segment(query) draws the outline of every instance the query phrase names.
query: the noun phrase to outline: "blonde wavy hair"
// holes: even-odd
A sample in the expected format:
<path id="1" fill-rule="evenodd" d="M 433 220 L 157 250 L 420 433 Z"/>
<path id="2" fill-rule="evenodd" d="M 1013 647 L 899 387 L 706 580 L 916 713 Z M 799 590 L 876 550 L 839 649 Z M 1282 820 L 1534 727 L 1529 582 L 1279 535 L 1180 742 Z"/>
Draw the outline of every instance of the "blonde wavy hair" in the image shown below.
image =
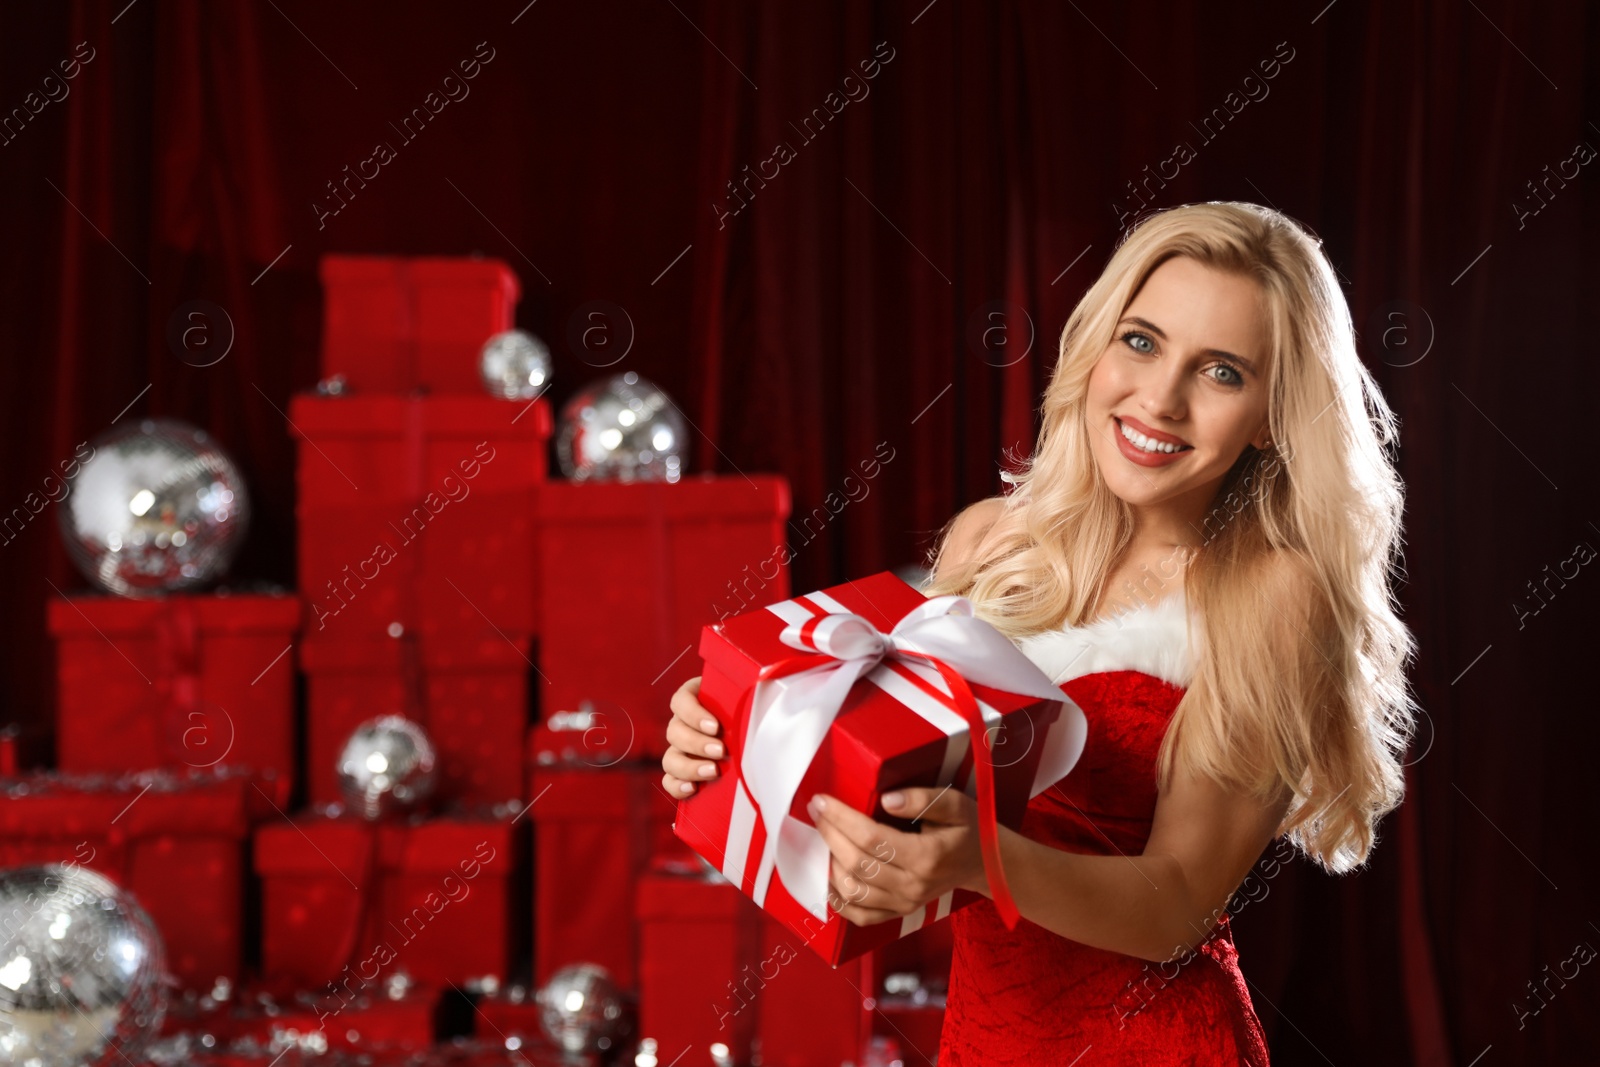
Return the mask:
<path id="1" fill-rule="evenodd" d="M 1357 353 L 1349 309 L 1319 240 L 1282 213 L 1249 203 L 1211 202 L 1169 208 L 1148 216 L 1128 232 L 1065 324 L 1056 365 L 1043 399 L 1041 432 L 1034 453 L 1015 474 L 1000 513 L 965 558 L 940 568 L 959 518 L 947 525 L 929 555 L 936 577 L 924 592 L 967 595 L 979 615 L 1013 638 L 1088 621 L 1133 530 L 1133 512 L 1105 484 L 1091 450 L 1084 408 L 1090 372 L 1113 338 L 1117 323 L 1148 276 L 1174 255 L 1255 280 L 1262 291 L 1269 336 L 1269 452 L 1248 446 L 1225 477 L 1181 576 L 1185 597 L 1201 619 L 1194 674 L 1163 739 L 1156 773 L 1164 788 L 1176 763 L 1263 800 L 1292 795 L 1279 833 L 1327 871 L 1341 873 L 1364 865 L 1376 838 L 1376 823 L 1403 799 L 1405 754 L 1416 716 L 1404 669 L 1415 651 L 1413 635 L 1398 617 L 1389 577 L 1399 570 L 1403 489 L 1388 452 L 1397 439 L 1398 422 Z"/>

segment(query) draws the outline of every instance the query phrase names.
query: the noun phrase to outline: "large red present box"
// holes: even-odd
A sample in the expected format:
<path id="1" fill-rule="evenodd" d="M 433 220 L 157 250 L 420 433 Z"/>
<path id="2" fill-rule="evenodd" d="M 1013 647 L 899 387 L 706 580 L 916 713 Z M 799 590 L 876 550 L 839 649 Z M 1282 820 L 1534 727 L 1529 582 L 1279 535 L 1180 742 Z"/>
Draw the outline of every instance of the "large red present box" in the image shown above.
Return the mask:
<path id="1" fill-rule="evenodd" d="M 361 392 L 408 392 L 418 387 L 436 393 L 482 394 L 478 359 L 482 345 L 493 335 L 513 327 L 520 287 L 516 274 L 502 260 L 487 258 L 323 255 L 318 266 L 324 294 L 321 364 L 324 377 L 343 376 L 347 387 Z"/>
<path id="2" fill-rule="evenodd" d="M 806 950 L 791 930 L 761 913 L 760 956 L 741 983 L 754 997 L 757 1016 L 756 1047 L 764 1067 L 811 1067 L 854 1062 L 871 1034 L 870 1018 L 876 961 L 869 955 L 832 967 L 815 953 Z M 746 900 L 743 906 L 753 911 L 755 906 Z"/>
<path id="3" fill-rule="evenodd" d="M 317 988 L 331 982 L 365 988 L 398 970 L 423 983 L 462 983 L 489 976 L 503 983 L 513 962 L 509 879 L 518 865 L 519 837 L 510 818 L 481 818 L 464 815 L 372 824 L 346 818 L 300 815 L 293 820 L 260 826 L 255 835 L 255 868 L 262 881 L 263 973 L 270 978 Z"/>
<path id="4" fill-rule="evenodd" d="M 893 825 L 905 825 L 882 810 L 879 797 L 893 788 L 954 786 L 977 798 L 983 811 L 985 771 L 992 779 L 992 813 L 998 825 L 1019 826 L 1030 797 L 1066 775 L 1082 750 L 1087 726 L 1081 710 L 1003 635 L 972 615 L 972 605 L 962 597 L 926 598 L 891 572 L 882 572 L 706 626 L 701 645 L 705 666 L 699 699 L 720 721 L 731 752 L 725 774 L 680 802 L 675 832 L 828 962 L 837 964 L 920 929 L 980 897 L 969 890 L 953 889 L 902 920 L 857 928 L 828 907 L 829 857 L 805 807 L 814 794 L 824 793 Z M 964 678 L 977 706 L 967 712 L 943 674 L 914 652 L 936 656 Z M 970 738 L 980 715 L 988 757 L 977 759 Z M 990 879 L 1003 915 L 1009 901 L 990 864 Z"/>
<path id="5" fill-rule="evenodd" d="M 791 508 L 788 481 L 775 475 L 704 475 L 670 483 L 550 482 L 542 488 L 538 554 L 540 582 L 539 657 L 542 673 L 541 705 L 547 713 L 589 709 L 631 742 L 625 750 L 659 758 L 667 749 L 664 735 L 673 691 L 699 670 L 693 652 L 704 623 L 744 610 L 750 604 L 789 596 L 785 524 Z"/>
<path id="6" fill-rule="evenodd" d="M 297 440 L 297 532 L 299 588 L 306 602 L 305 633 L 310 638 L 380 638 L 397 626 L 425 637 L 508 634 L 515 638 L 536 633 L 535 519 L 547 473 L 551 417 L 547 401 L 517 402 L 482 396 L 300 396 L 292 398 L 288 418 Z"/>
<path id="7" fill-rule="evenodd" d="M 207 990 L 221 977 L 235 983 L 241 971 L 245 848 L 251 822 L 272 814 L 272 807 L 257 785 L 237 768 L 223 767 L 181 773 L 154 771 L 110 779 L 97 775 L 42 773 L 0 781 L 0 868 L 52 863 L 84 866 L 102 873 L 133 894 L 161 932 L 170 970 L 185 987 Z"/>
<path id="8" fill-rule="evenodd" d="M 562 966 L 587 962 L 603 966 L 622 990 L 636 989 L 637 943 L 633 917 L 635 886 L 654 856 L 676 856 L 692 864 L 699 864 L 672 835 L 673 802 L 660 787 L 660 766 L 631 763 L 602 766 L 537 766 L 531 772 L 528 813 L 534 822 L 534 979 L 541 988 Z"/>
<path id="9" fill-rule="evenodd" d="M 663 868 L 647 872 L 637 884 L 636 911 L 640 934 L 639 1033 L 642 1047 L 648 1041 L 658 1063 L 689 1067 L 711 1067 L 752 1062 L 762 988 L 760 947 L 762 915 L 737 888 L 713 872 L 695 873 Z"/>
<path id="10" fill-rule="evenodd" d="M 440 760 L 435 795 L 440 802 L 499 803 L 524 795 L 523 749 L 529 717 L 528 675 L 532 669 L 527 636 L 469 634 L 457 639 L 306 640 L 299 650 L 307 678 L 307 781 L 310 800 L 316 804 L 342 801 L 336 763 L 350 735 L 362 721 L 382 715 L 402 714 L 424 727 Z"/>
<path id="11" fill-rule="evenodd" d="M 294 655 L 290 647 L 300 621 L 300 601 L 292 595 L 209 595 L 141 599 L 99 596 L 54 598 L 48 604 L 48 626 L 56 641 L 58 693 L 57 730 L 58 766 L 72 772 L 115 772 L 234 764 L 249 767 L 280 806 L 288 803 L 294 772 Z"/>

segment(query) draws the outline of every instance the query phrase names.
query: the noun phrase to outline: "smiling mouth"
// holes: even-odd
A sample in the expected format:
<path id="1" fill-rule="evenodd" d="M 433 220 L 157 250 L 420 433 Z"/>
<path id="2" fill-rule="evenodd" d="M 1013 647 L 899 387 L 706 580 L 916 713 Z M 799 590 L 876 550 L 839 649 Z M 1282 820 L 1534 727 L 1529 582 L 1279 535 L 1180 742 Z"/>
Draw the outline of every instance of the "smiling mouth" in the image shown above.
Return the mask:
<path id="1" fill-rule="evenodd" d="M 1119 432 L 1126 441 L 1138 450 L 1152 455 L 1173 454 L 1191 450 L 1193 446 L 1160 441 L 1145 435 L 1129 426 L 1120 419 L 1114 417 Z"/>

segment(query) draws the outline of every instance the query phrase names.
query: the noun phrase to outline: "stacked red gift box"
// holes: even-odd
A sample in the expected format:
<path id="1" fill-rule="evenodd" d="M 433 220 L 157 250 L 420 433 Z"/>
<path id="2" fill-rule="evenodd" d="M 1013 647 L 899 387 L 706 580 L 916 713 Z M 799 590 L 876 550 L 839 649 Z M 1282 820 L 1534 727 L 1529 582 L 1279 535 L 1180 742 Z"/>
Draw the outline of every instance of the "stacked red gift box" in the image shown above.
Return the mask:
<path id="1" fill-rule="evenodd" d="M 286 414 L 297 446 L 297 595 L 225 592 L 138 600 L 82 595 L 57 598 L 48 611 L 58 657 L 57 770 L 19 772 L 11 745 L 1 763 L 0 866 L 74 861 L 100 870 L 136 895 L 162 931 L 176 983 L 163 1039 L 203 1063 L 333 1062 L 340 1049 L 436 1050 L 437 1062 L 498 1064 L 508 1049 L 534 1065 L 558 1054 L 541 1031 L 535 991 L 573 964 L 603 966 L 635 1015 L 630 1062 L 797 1066 L 932 1061 L 949 952 L 944 925 L 832 966 L 693 852 L 673 826 L 680 808 L 659 786 L 670 695 L 703 668 L 706 625 L 790 597 L 785 539 L 789 487 L 776 476 L 687 477 L 676 483 L 567 482 L 550 476 L 548 401 L 490 398 L 477 380 L 478 347 L 513 324 L 519 284 L 496 259 L 325 257 L 323 387 L 293 397 Z M 358 724 L 387 713 L 417 721 L 438 749 L 440 772 L 432 804 L 408 815 L 368 824 L 342 811 L 335 759 Z M 452 995 L 472 1004 L 465 1023 L 444 1019 Z"/>

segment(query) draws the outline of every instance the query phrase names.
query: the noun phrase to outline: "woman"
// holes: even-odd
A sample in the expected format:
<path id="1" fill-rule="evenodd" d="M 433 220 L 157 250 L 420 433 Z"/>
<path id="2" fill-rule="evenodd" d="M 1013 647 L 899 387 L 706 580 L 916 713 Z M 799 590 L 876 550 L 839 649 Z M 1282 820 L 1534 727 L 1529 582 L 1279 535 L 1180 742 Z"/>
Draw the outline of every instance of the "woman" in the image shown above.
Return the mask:
<path id="1" fill-rule="evenodd" d="M 928 595 L 963 594 L 1082 707 L 1089 721 L 1089 741 L 1074 771 L 1032 800 L 1020 830 L 1001 829 L 1002 865 L 1023 921 L 1008 931 L 987 898 L 952 915 L 955 945 L 940 1064 L 1267 1064 L 1267 1049 L 1232 942 L 1227 905 L 1267 845 L 1280 838 L 1332 873 L 1364 865 L 1380 818 L 1399 804 L 1414 708 L 1403 674 L 1414 640 L 1396 614 L 1387 580 L 1398 555 L 1402 491 L 1388 455 L 1397 422 L 1357 356 L 1348 308 L 1319 242 L 1286 216 L 1255 205 L 1215 201 L 1159 211 L 1131 230 L 1068 320 L 1045 401 L 1038 447 L 1008 495 L 971 506 L 949 524 L 935 549 Z M 956 790 L 907 789 L 883 798 L 886 809 L 920 817 L 923 833 L 903 834 L 822 795 L 810 807 L 834 857 L 832 883 L 841 915 L 862 925 L 896 918 L 955 886 L 988 894 L 971 799 Z M 677 796 L 714 774 L 723 749 L 690 681 L 674 697 L 663 785 Z"/>

